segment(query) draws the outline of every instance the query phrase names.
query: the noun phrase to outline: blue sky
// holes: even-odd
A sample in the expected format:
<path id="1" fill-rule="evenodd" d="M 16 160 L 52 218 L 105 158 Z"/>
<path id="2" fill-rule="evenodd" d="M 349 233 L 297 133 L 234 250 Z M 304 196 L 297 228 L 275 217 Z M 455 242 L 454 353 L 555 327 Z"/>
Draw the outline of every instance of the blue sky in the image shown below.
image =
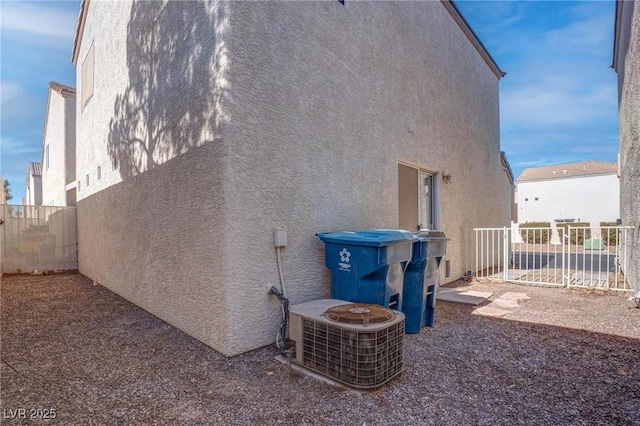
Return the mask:
<path id="1" fill-rule="evenodd" d="M 500 82 L 501 136 L 502 149 L 506 152 L 516 177 L 527 167 L 585 160 L 615 161 L 618 147 L 617 94 L 616 73 L 611 70 L 614 16 L 614 1 L 476 1 L 457 1 L 458 7 L 502 69 L 509 74 Z M 49 80 L 75 86 L 75 71 L 70 61 L 73 39 L 80 0 L 25 2 L 1 0 L 0 5 L 1 22 L 0 35 L 0 174 L 10 181 L 14 198 L 11 203 L 19 203 L 23 195 L 29 161 L 40 161 L 44 118 Z"/>
<path id="2" fill-rule="evenodd" d="M 25 181 L 30 161 L 40 162 L 43 129 L 49 82 L 54 81 L 75 87 L 75 69 L 70 60 L 80 1 L 56 2 L 52 1 L 24 2 L 2 0 L 0 4 L 0 162 L 0 172 L 4 178 L 9 180 L 14 198 L 9 203 L 20 203 L 25 193 Z"/>
<path id="3" fill-rule="evenodd" d="M 540 1 L 463 1 L 456 4 L 506 75 L 500 82 L 501 147 L 506 152 L 516 178 L 524 168 L 587 160 L 616 161 L 618 148 L 617 75 L 611 68 L 613 47 L 614 1 L 564 2 Z"/>

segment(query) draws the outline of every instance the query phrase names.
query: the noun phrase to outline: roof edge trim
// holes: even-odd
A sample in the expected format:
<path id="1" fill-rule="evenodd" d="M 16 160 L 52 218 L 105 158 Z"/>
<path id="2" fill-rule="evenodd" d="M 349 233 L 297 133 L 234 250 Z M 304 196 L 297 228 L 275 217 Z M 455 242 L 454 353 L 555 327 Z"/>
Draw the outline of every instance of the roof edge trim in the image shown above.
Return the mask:
<path id="1" fill-rule="evenodd" d="M 475 48 L 497 78 L 500 79 L 506 75 L 506 72 L 502 71 L 494 59 L 458 9 L 453 0 L 440 0 L 440 2 L 458 25 L 463 33 Z"/>
<path id="2" fill-rule="evenodd" d="M 82 0 L 81 2 L 76 29 L 74 37 L 72 54 L 71 61 L 75 66 L 77 63 L 80 47 L 82 40 L 86 19 L 86 17 L 90 0 Z"/>
<path id="3" fill-rule="evenodd" d="M 613 59 L 611 67 L 617 72 L 618 70 L 619 55 L 620 43 L 620 36 L 622 16 L 623 7 L 622 0 L 616 0 L 615 9 L 614 35 L 613 46 Z"/>

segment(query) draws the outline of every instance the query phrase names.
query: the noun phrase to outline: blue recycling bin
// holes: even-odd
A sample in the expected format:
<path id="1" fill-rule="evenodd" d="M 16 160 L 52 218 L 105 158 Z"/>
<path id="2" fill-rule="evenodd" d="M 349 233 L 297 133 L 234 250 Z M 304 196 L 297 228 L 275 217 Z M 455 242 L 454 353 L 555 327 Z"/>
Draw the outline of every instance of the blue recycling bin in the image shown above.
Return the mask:
<path id="1" fill-rule="evenodd" d="M 422 327 L 427 326 L 432 327 L 435 319 L 436 285 L 437 286 L 439 266 L 442 258 L 446 253 L 446 243 L 448 239 L 442 231 L 422 231 L 417 236 L 417 240 L 413 246 L 412 258 L 406 269 L 404 276 L 403 301 L 402 311 L 405 315 L 405 333 L 419 333 Z"/>
<path id="2" fill-rule="evenodd" d="M 417 240 L 416 236 L 409 231 L 397 230 L 365 230 L 361 231 L 349 231 L 330 233 L 320 233 L 316 235 L 325 243 L 325 262 L 327 267 L 331 272 L 331 298 L 352 302 L 376 304 L 398 310 L 402 310 L 403 296 L 403 276 L 407 263 L 411 260 L 413 242 Z"/>

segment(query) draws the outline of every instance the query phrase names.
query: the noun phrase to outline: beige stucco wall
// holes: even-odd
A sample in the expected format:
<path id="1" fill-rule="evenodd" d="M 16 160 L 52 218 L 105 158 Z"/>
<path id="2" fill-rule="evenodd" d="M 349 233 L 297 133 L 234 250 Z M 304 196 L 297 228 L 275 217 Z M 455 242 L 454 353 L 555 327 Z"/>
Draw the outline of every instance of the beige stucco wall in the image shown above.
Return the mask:
<path id="1" fill-rule="evenodd" d="M 78 179 L 114 152 L 120 157 L 120 169 L 107 180 L 79 192 L 80 271 L 225 354 L 232 355 L 274 342 L 279 322 L 279 306 L 264 290 L 266 283 L 279 283 L 272 234 L 274 227 L 288 230 L 288 245 L 281 254 L 288 296 L 293 304 L 329 296 L 329 274 L 324 265 L 324 248 L 315 233 L 345 229 L 398 227 L 398 161 L 434 172 L 451 174 L 453 183 L 440 185 L 440 226 L 451 238 L 447 257 L 451 262 L 452 280 L 464 274 L 469 233 L 473 227 L 508 226 L 510 217 L 510 184 L 500 164 L 498 117 L 498 80 L 443 7 L 438 2 L 348 2 L 348 8 L 337 2 L 229 3 L 218 9 L 213 2 L 201 13 L 209 22 L 182 22 L 180 16 L 195 4 L 178 2 L 153 21 L 164 24 L 161 40 L 173 56 L 186 47 L 185 55 L 162 62 L 163 49 L 147 56 L 152 62 L 139 59 L 138 35 L 155 31 L 144 24 L 154 13 L 123 2 L 109 9 L 99 2 L 91 2 L 79 57 L 81 62 L 92 40 L 95 44 L 96 82 L 94 97 L 78 119 Z M 157 153 L 149 163 L 147 154 L 120 141 L 141 139 Z M 136 76 L 141 69 L 152 70 L 169 86 L 159 87 Z M 152 120 L 125 119 L 141 112 Z"/>
<path id="2" fill-rule="evenodd" d="M 25 197 L 27 205 L 42 205 L 42 178 L 40 175 L 36 176 L 29 174 L 26 180 L 26 197 Z"/>
<path id="3" fill-rule="evenodd" d="M 620 137 L 621 186 L 621 213 L 623 224 L 633 227 L 629 241 L 630 247 L 628 251 L 630 256 L 627 269 L 625 273 L 627 280 L 640 298 L 640 196 L 640 130 L 640 8 L 634 2 L 624 1 L 623 6 L 622 24 L 619 43 L 618 71 L 619 91 Z"/>
<path id="4" fill-rule="evenodd" d="M 47 112 L 45 131 L 43 138 L 42 177 L 43 204 L 54 206 L 67 206 L 66 186 L 75 180 L 75 97 L 65 98 L 54 90 L 49 89 L 49 100 Z M 49 166 L 47 166 L 46 150 L 49 146 Z"/>

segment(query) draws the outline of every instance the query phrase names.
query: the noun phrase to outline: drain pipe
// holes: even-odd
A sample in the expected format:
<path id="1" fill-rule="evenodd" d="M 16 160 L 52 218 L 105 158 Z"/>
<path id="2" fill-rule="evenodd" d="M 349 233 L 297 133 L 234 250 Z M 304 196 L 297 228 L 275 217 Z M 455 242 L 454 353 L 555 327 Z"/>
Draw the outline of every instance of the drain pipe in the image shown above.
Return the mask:
<path id="1" fill-rule="evenodd" d="M 279 276 L 282 293 L 282 294 L 286 299 L 286 292 L 283 273 L 282 270 L 281 262 L 281 258 L 280 251 L 281 253 L 281 248 L 280 246 L 276 246 L 276 253 L 277 265 Z"/>

